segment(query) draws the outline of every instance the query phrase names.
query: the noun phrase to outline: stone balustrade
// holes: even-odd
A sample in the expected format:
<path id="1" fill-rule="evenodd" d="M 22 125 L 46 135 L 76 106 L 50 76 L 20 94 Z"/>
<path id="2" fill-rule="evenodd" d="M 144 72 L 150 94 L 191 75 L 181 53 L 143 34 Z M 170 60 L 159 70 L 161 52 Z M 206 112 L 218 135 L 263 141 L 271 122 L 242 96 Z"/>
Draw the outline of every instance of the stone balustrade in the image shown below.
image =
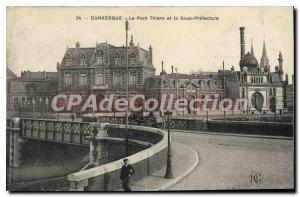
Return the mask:
<path id="1" fill-rule="evenodd" d="M 130 163 L 135 169 L 135 174 L 133 177 L 133 181 L 137 180 L 150 174 L 162 168 L 166 165 L 167 153 L 167 133 L 160 129 L 140 126 L 136 126 L 128 125 L 128 133 L 130 133 L 130 139 L 132 140 L 143 141 L 154 145 L 144 150 L 132 155 L 128 156 Z M 73 173 L 67 176 L 70 183 L 71 191 L 82 191 L 86 190 L 91 191 L 109 191 L 116 190 L 120 189 L 120 182 L 119 178 L 120 170 L 123 164 L 123 159 L 121 159 L 113 162 L 88 169 Z M 125 125 L 108 125 L 108 133 L 113 133 L 114 137 L 119 134 L 120 135 L 116 137 L 124 137 L 126 130 Z"/>

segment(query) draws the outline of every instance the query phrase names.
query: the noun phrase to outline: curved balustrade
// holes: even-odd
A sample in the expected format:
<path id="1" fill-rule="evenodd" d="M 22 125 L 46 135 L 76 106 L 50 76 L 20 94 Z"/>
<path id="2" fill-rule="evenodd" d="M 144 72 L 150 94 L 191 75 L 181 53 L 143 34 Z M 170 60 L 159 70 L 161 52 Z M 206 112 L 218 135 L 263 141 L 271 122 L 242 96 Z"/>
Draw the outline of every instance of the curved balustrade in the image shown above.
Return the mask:
<path id="1" fill-rule="evenodd" d="M 129 125 L 127 130 L 132 132 L 130 139 L 138 139 L 139 141 L 150 142 L 154 144 L 151 147 L 132 155 L 127 157 L 135 169 L 135 174 L 133 178 L 135 180 L 143 177 L 148 175 L 153 172 L 158 170 L 164 167 L 166 163 L 167 143 L 167 133 L 163 130 L 154 128 L 139 126 L 135 126 Z M 123 164 L 123 159 L 121 159 L 116 161 L 89 169 L 80 171 L 72 174 L 68 175 L 68 179 L 71 184 L 71 190 L 109 191 L 115 190 L 120 188 L 119 177 L 120 170 Z M 124 132 L 126 132 L 125 125 L 109 125 L 108 132 L 119 133 L 119 137 L 124 136 Z"/>

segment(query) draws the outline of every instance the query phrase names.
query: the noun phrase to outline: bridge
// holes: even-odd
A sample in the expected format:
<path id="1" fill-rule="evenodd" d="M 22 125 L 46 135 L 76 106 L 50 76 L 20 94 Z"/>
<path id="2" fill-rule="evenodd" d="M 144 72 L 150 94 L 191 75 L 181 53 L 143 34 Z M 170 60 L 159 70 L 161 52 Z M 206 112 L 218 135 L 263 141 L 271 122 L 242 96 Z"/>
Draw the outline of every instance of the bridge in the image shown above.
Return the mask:
<path id="1" fill-rule="evenodd" d="M 19 118 L 16 117 L 7 119 L 7 134 L 9 141 L 9 168 L 19 168 L 21 165 L 21 154 L 22 144 L 27 140 L 34 140 L 68 144 L 79 146 L 86 146 L 90 148 L 89 161 L 80 171 L 68 176 L 71 190 L 84 190 L 84 188 L 91 188 L 88 190 L 99 190 L 99 185 L 98 183 L 96 189 L 88 185 L 88 179 L 99 179 L 99 177 L 112 175 L 115 181 L 120 169 L 122 165 L 122 159 L 108 163 L 102 163 L 103 159 L 107 158 L 109 142 L 124 144 L 127 149 L 129 145 L 143 147 L 144 151 L 122 156 L 130 158 L 133 165 L 137 165 L 136 168 L 144 168 L 135 178 L 140 178 L 147 175 L 152 171 L 161 168 L 165 165 L 167 143 L 164 131 L 159 129 L 136 126 L 129 125 L 127 129 L 122 125 L 115 125 L 103 123 L 79 122 L 56 120 L 39 119 Z M 100 190 L 111 190 L 120 186 L 116 182 L 102 187 Z"/>

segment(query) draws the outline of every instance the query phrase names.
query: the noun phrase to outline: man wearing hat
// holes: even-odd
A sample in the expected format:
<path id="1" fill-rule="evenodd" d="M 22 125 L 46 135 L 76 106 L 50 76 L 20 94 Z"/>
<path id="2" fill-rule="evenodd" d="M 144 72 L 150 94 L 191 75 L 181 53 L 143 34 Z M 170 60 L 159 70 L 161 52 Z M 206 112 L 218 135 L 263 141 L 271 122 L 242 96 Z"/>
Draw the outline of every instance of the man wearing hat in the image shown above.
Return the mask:
<path id="1" fill-rule="evenodd" d="M 133 167 L 129 164 L 128 165 L 128 160 L 127 158 L 123 160 L 124 164 L 121 169 L 120 178 L 120 179 L 122 182 L 122 189 L 124 189 L 124 191 L 131 191 L 130 182 L 131 177 L 134 173 L 134 171 Z"/>

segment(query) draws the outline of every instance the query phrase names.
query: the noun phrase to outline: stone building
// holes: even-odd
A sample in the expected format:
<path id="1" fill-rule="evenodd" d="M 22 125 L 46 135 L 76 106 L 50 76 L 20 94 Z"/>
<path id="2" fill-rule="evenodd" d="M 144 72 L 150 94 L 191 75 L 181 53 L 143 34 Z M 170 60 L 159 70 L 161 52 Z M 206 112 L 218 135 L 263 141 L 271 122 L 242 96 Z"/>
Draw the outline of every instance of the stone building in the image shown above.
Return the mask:
<path id="1" fill-rule="evenodd" d="M 172 68 L 172 74 L 167 74 L 163 68 L 163 61 L 162 64 L 162 70 L 159 76 L 153 76 L 145 79 L 144 89 L 144 93 L 147 98 L 156 98 L 160 101 L 164 94 L 169 98 L 172 94 L 175 102 L 177 98 L 185 98 L 189 101 L 193 99 L 203 99 L 206 97 L 212 99 L 217 99 L 219 100 L 224 97 L 223 76 L 216 72 L 202 72 L 195 74 L 187 75 L 189 74 L 174 73 Z M 192 113 L 188 108 L 185 114 L 190 114 Z"/>
<path id="2" fill-rule="evenodd" d="M 20 77 L 15 77 L 9 81 L 9 90 L 7 93 L 8 97 L 10 98 L 7 103 L 8 112 L 12 115 L 17 112 L 21 116 L 26 116 L 30 117 L 38 115 L 39 117 L 43 117 L 44 114 L 51 111 L 50 104 L 51 101 L 54 96 L 57 95 L 58 86 L 57 85 L 57 72 L 37 72 L 26 71 L 22 72 Z"/>
<path id="3" fill-rule="evenodd" d="M 275 72 L 271 72 L 271 66 L 268 59 L 266 45 L 264 41 L 263 45 L 263 49 L 260 64 L 258 62 L 254 54 L 253 47 L 251 43 L 251 51 L 246 53 L 245 52 L 245 48 L 244 27 L 240 27 L 240 32 L 241 56 L 239 64 L 240 68 L 240 71 L 234 71 L 233 67 L 231 71 L 226 74 L 226 89 L 228 89 L 228 97 L 233 98 L 246 98 L 248 101 L 248 106 L 247 113 L 264 113 L 273 112 L 282 113 L 286 107 L 285 100 L 285 90 L 287 83 L 283 78 L 284 71 L 283 70 L 283 57 L 280 51 L 279 53 L 278 60 L 278 64 L 275 68 Z"/>
<path id="4" fill-rule="evenodd" d="M 295 108 L 294 104 L 295 100 L 294 102 L 295 97 L 294 86 L 294 75 L 292 75 L 292 84 L 288 84 L 286 87 L 286 105 L 289 113 L 290 112 L 294 112 L 294 106 Z M 288 77 L 286 80 L 288 81 Z"/>
<path id="5" fill-rule="evenodd" d="M 97 43 L 95 47 L 87 48 L 80 47 L 80 45 L 77 41 L 75 48 L 67 48 L 64 56 L 61 62 L 57 64 L 58 77 L 58 92 L 65 94 L 77 94 L 86 95 L 90 94 L 103 95 L 107 95 L 113 93 L 120 96 L 126 96 L 126 90 L 127 77 L 126 70 L 126 47 L 123 46 L 119 47 L 106 43 Z M 132 35 L 128 48 L 128 52 L 129 90 L 130 94 L 143 93 L 144 79 L 155 74 L 155 69 L 152 62 L 152 47 L 150 46 L 148 51 L 134 44 Z"/>
<path id="6" fill-rule="evenodd" d="M 174 94 L 178 95 L 178 98 L 186 98 L 190 99 L 197 98 L 205 98 L 206 95 L 209 98 L 231 98 L 234 102 L 238 99 L 247 99 L 248 103 L 248 109 L 241 111 L 244 113 L 255 113 L 259 114 L 266 113 L 283 113 L 287 108 L 287 95 L 286 88 L 288 83 L 287 81 L 288 75 L 283 80 L 283 55 L 279 51 L 278 64 L 272 73 L 265 42 L 263 44 L 261 60 L 259 64 L 255 56 L 252 44 L 250 52 L 245 53 L 245 42 L 244 33 L 245 27 L 240 27 L 240 33 L 241 57 L 239 63 L 240 71 L 235 71 L 233 67 L 229 70 L 220 70 L 217 72 L 203 72 L 191 75 L 175 73 L 168 74 L 162 69 L 160 76 L 153 76 L 146 79 L 145 82 L 144 93 L 149 97 L 155 97 L 159 98 L 164 94 Z M 291 94 L 290 87 L 288 87 L 290 100 L 292 99 Z"/>

